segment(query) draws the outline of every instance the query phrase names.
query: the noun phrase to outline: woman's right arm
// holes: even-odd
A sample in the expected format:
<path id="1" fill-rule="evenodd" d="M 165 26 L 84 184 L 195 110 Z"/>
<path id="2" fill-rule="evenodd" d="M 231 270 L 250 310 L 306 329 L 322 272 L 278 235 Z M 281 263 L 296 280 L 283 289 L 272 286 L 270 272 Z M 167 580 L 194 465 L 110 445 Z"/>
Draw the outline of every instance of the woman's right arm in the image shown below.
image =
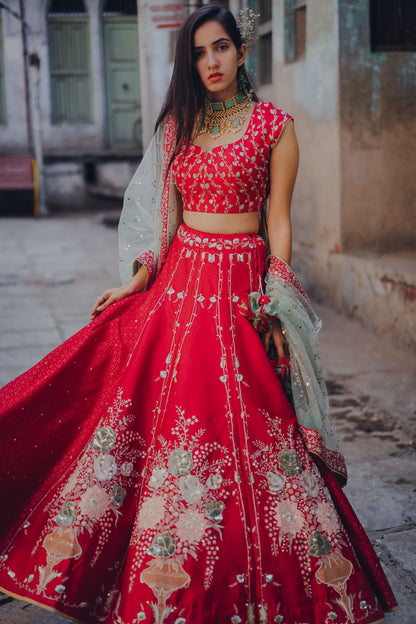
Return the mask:
<path id="1" fill-rule="evenodd" d="M 106 290 L 102 295 L 98 297 L 91 313 L 91 320 L 93 320 L 110 305 L 128 296 L 145 290 L 149 276 L 149 272 L 143 264 L 128 284 L 117 288 Z"/>

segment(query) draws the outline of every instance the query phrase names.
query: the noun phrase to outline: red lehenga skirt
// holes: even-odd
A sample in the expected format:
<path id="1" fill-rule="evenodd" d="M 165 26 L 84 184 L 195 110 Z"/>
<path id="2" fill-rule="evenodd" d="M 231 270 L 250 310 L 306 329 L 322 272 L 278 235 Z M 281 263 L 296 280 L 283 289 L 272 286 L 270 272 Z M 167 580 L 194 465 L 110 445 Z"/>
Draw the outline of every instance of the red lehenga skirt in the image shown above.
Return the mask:
<path id="1" fill-rule="evenodd" d="M 379 622 L 396 603 L 373 550 L 331 472 L 307 451 L 298 431 L 295 415 L 267 356 L 259 335 L 236 307 L 242 293 L 256 289 L 256 278 L 265 266 L 265 244 L 258 235 L 206 235 L 182 226 L 172 243 L 165 266 L 150 291 L 121 300 L 1 392 L 1 542 L 0 589 L 86 623 L 155 624 L 346 624 Z"/>

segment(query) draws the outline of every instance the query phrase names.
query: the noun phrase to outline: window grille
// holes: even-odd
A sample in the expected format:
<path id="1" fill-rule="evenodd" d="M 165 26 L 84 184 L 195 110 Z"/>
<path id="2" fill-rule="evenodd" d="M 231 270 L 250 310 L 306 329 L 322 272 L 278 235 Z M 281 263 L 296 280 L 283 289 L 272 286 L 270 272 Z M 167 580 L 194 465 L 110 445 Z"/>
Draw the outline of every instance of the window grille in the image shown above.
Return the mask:
<path id="1" fill-rule="evenodd" d="M 137 0 L 105 0 L 103 7 L 103 15 L 107 17 L 120 16 L 133 15 L 137 15 Z"/>
<path id="2" fill-rule="evenodd" d="M 416 51 L 416 4 L 415 0 L 370 0 L 370 30 L 371 48 L 373 52 L 382 51 Z"/>
<path id="3" fill-rule="evenodd" d="M 92 122 L 91 105 L 90 45 L 88 16 L 83 0 L 53 0 L 49 6 L 48 17 L 48 37 L 50 80 L 51 106 L 51 119 L 53 124 L 61 124 L 65 123 L 80 124 Z"/>
<path id="4" fill-rule="evenodd" d="M 48 17 L 58 17 L 62 16 L 67 17 L 82 17 L 87 15 L 86 7 L 83 0 L 52 0 L 50 3 L 48 13 Z"/>

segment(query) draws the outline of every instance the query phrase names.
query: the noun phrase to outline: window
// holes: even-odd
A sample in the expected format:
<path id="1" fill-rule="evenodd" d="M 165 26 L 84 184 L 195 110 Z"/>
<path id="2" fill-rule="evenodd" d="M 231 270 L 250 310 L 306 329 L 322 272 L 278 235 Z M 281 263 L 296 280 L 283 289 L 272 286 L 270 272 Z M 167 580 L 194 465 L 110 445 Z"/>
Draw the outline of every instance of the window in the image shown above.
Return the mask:
<path id="1" fill-rule="evenodd" d="M 4 125 L 7 124 L 7 116 L 5 96 L 5 78 L 4 74 L 3 43 L 3 33 L 2 16 L 2 12 L 0 8 L 0 125 Z"/>
<path id="2" fill-rule="evenodd" d="M 255 76 L 255 86 L 261 86 L 272 83 L 272 3 L 268 0 L 249 0 L 249 6 L 255 13 L 259 15 L 258 22 L 256 25 L 256 40 L 253 49 L 254 54 L 250 56 L 248 64 L 250 70 Z"/>
<path id="3" fill-rule="evenodd" d="M 285 62 L 291 62 L 300 60 L 305 57 L 306 49 L 306 0 L 285 0 Z"/>
<path id="4" fill-rule="evenodd" d="M 103 16 L 110 17 L 124 15 L 122 16 L 130 15 L 132 16 L 137 15 L 137 0 L 106 0 L 104 4 L 103 11 Z"/>
<path id="5" fill-rule="evenodd" d="M 48 16 L 48 32 L 51 102 L 51 115 L 53 124 L 72 123 L 88 123 L 92 120 L 91 111 L 91 84 L 88 16 L 83 0 L 52 0 L 49 7 Z"/>
<path id="6" fill-rule="evenodd" d="M 370 0 L 370 24 L 371 46 L 372 51 L 416 51 L 416 4 L 415 0 Z"/>

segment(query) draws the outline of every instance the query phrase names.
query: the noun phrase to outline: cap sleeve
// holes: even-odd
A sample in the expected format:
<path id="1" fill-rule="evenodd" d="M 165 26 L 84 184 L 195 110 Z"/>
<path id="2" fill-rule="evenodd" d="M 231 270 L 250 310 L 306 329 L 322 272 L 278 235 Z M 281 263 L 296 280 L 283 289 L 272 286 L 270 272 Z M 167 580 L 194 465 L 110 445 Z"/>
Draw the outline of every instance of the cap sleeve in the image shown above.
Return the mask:
<path id="1" fill-rule="evenodd" d="M 273 149 L 277 144 L 279 140 L 284 128 L 289 121 L 293 120 L 293 117 L 280 109 L 274 107 L 271 103 L 267 108 L 268 125 L 269 130 L 268 135 L 268 141 L 270 149 Z"/>

